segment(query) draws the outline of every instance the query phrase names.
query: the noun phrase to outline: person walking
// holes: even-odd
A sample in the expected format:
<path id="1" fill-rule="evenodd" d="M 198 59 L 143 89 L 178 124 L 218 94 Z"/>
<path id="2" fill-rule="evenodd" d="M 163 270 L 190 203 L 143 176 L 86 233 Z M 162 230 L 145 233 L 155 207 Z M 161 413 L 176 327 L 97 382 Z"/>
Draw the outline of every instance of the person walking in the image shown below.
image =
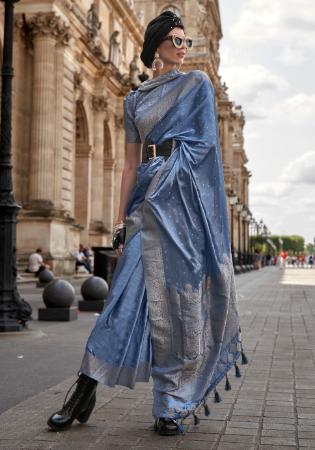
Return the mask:
<path id="1" fill-rule="evenodd" d="M 119 213 L 113 232 L 113 247 L 119 256 L 113 277 L 107 303 L 88 339 L 75 390 L 63 407 L 48 419 L 48 425 L 55 430 L 67 429 L 75 419 L 82 423 L 88 420 L 95 404 L 97 383 L 112 387 L 119 384 L 133 389 L 137 381 L 145 382 L 153 377 L 153 404 L 154 430 L 161 435 L 171 435 L 183 432 L 181 421 L 192 414 L 197 422 L 196 410 L 203 406 L 205 414 L 209 414 L 207 400 L 210 393 L 214 393 L 216 402 L 221 400 L 215 386 L 225 378 L 225 390 L 231 389 L 227 373 L 234 366 L 236 376 L 241 376 L 237 361 L 241 356 L 244 364 L 248 362 L 242 347 L 232 259 L 230 249 L 229 231 L 214 90 L 208 75 L 201 70 L 181 71 L 180 67 L 192 44 L 192 39 L 186 35 L 182 19 L 170 11 L 165 11 L 149 23 L 145 32 L 141 58 L 146 67 L 152 68 L 154 75 L 124 97 L 124 121 L 126 137 L 125 162 L 122 176 Z"/>

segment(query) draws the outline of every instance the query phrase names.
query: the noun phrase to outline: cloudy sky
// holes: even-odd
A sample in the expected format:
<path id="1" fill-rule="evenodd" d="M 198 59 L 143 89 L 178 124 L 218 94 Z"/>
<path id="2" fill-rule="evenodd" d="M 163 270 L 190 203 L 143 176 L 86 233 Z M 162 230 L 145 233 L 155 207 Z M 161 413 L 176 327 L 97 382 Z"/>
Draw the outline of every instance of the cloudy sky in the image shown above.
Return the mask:
<path id="1" fill-rule="evenodd" d="M 246 165 L 252 173 L 250 185 L 250 207 L 256 219 L 263 219 L 272 233 L 281 234 L 300 234 L 309 242 L 315 238 L 315 0 L 220 0 L 221 16 L 224 36 L 221 42 L 221 74 L 228 86 L 231 100 L 242 105 L 246 117 L 245 134 L 245 146 L 249 161 Z"/>

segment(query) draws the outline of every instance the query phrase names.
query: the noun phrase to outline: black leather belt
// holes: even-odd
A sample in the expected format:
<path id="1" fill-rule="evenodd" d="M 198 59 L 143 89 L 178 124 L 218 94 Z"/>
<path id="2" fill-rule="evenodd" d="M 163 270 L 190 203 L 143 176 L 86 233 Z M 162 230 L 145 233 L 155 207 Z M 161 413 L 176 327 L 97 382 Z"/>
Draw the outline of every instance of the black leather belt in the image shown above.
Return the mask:
<path id="1" fill-rule="evenodd" d="M 157 156 L 164 156 L 166 160 L 170 156 L 172 152 L 172 151 L 175 147 L 177 142 L 175 139 L 169 139 L 158 145 L 145 142 L 142 147 L 142 162 L 147 162 L 151 159 L 156 157 Z"/>

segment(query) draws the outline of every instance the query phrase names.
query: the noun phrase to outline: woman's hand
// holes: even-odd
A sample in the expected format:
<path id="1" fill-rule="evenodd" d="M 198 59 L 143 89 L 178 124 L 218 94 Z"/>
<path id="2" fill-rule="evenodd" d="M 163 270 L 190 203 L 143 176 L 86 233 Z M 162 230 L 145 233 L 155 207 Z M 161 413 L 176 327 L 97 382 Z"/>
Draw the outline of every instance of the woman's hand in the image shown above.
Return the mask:
<path id="1" fill-rule="evenodd" d="M 135 184 L 137 176 L 137 168 L 141 160 L 141 143 L 125 143 L 125 158 L 121 181 L 120 196 L 120 202 L 117 221 L 114 226 L 112 245 L 117 256 L 121 255 L 124 246 L 126 230 L 124 220 L 126 216 L 126 208 L 130 194 Z"/>
<path id="2" fill-rule="evenodd" d="M 116 223 L 114 226 L 112 237 L 112 246 L 115 251 L 116 256 L 120 257 L 125 242 L 126 232 L 126 227 L 125 223 L 123 221 Z"/>

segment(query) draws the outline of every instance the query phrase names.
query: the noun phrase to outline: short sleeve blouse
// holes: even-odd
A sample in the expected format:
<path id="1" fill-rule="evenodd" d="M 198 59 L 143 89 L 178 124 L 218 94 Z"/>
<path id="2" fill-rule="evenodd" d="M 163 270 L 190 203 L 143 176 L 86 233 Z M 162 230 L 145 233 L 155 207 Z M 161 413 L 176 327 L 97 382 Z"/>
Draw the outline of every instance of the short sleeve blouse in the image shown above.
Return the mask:
<path id="1" fill-rule="evenodd" d="M 135 124 L 135 115 L 136 97 L 137 91 L 130 91 L 128 95 L 124 97 L 124 124 L 126 139 L 126 143 L 141 143 L 141 140 L 139 132 Z"/>

